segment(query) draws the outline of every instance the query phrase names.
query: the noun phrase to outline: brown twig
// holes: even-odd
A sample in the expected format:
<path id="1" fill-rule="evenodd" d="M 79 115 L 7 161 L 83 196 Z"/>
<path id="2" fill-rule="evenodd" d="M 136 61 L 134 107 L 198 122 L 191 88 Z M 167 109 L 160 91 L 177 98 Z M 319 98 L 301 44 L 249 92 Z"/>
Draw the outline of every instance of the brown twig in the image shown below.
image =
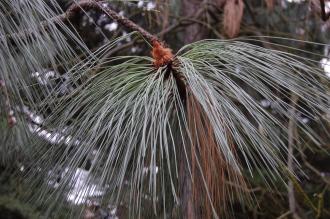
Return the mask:
<path id="1" fill-rule="evenodd" d="M 105 5 L 107 1 L 95 0 L 84 0 L 79 2 L 74 2 L 66 11 L 66 12 L 51 19 L 43 22 L 41 24 L 42 29 L 47 30 L 49 22 L 56 23 L 69 21 L 73 19 L 79 12 L 86 10 L 93 10 L 98 11 L 107 15 L 121 25 L 133 31 L 137 31 L 148 41 L 153 45 L 153 53 L 152 53 L 154 60 L 153 62 L 157 68 L 170 64 L 173 60 L 172 61 L 173 56 L 172 53 L 169 53 L 170 49 L 166 48 L 165 44 L 160 41 L 157 36 L 150 33 L 140 26 L 129 19 L 121 15 L 115 11 L 111 9 L 108 5 Z M 30 30 L 26 30 L 19 33 L 10 35 L 1 36 L 0 39 L 4 39 L 5 38 L 13 42 L 14 42 L 19 38 L 32 37 L 35 33 Z"/>
<path id="2" fill-rule="evenodd" d="M 133 31 L 137 31 L 146 39 L 150 42 L 159 41 L 157 37 L 147 31 L 143 28 L 127 18 L 119 14 L 113 10 L 109 7 L 102 5 L 107 1 L 93 0 L 84 0 L 82 1 L 73 3 L 66 11 L 66 12 L 62 14 L 45 21 L 41 22 L 40 24 L 43 29 L 47 30 L 49 23 L 53 23 L 55 24 L 60 22 L 64 22 L 72 20 L 78 13 L 84 10 L 95 10 L 107 14 L 111 18 L 123 26 Z M 0 39 L 4 37 L 9 40 L 13 40 L 16 38 L 20 38 L 30 36 L 35 33 L 30 30 L 24 30 L 19 33 L 2 36 L 1 35 Z"/>
<path id="3" fill-rule="evenodd" d="M 68 8 L 65 18 L 70 20 L 73 16 L 82 9 L 91 9 L 102 12 L 106 14 L 114 20 L 123 26 L 133 31 L 137 31 L 147 40 L 153 45 L 153 49 L 152 54 L 154 59 L 154 63 L 155 67 L 159 68 L 159 67 L 167 65 L 172 62 L 173 55 L 170 49 L 165 47 L 163 43 L 159 40 L 157 36 L 150 33 L 140 26 L 135 23 L 129 19 L 119 14 L 108 7 L 104 7 L 101 3 L 103 2 L 97 2 L 90 0 L 85 1 L 77 3 L 79 4 L 74 4 Z"/>
<path id="4" fill-rule="evenodd" d="M 74 4 L 69 7 L 66 12 L 65 15 L 64 19 L 68 19 L 69 20 L 74 17 L 77 13 L 81 11 L 81 9 L 88 10 L 92 9 L 98 11 L 102 12 L 106 14 L 114 20 L 123 26 L 133 31 L 137 31 L 138 32 L 145 38 L 150 42 L 157 41 L 159 41 L 157 37 L 154 35 L 150 33 L 143 28 L 127 18 L 119 14 L 115 11 L 109 8 L 104 6 L 102 1 L 97 2 L 92 0 L 85 0 Z"/>

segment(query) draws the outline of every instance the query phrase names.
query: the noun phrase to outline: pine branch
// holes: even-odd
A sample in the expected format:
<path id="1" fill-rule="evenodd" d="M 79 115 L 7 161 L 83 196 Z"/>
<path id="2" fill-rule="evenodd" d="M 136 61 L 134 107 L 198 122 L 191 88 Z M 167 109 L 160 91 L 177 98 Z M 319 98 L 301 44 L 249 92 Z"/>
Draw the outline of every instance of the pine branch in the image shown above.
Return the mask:
<path id="1" fill-rule="evenodd" d="M 157 36 L 150 33 L 140 26 L 129 19 L 119 14 L 106 5 L 107 1 L 93 0 L 83 0 L 85 1 L 76 2 L 71 5 L 66 11 L 66 12 L 51 19 L 41 22 L 41 26 L 44 30 L 48 31 L 50 23 L 55 24 L 72 20 L 79 12 L 86 10 L 93 10 L 101 12 L 99 13 L 104 13 L 117 22 L 123 26 L 133 31 L 137 31 L 147 40 L 153 45 L 153 49 L 152 53 L 154 61 L 153 62 L 154 66 L 157 68 L 170 64 L 173 60 L 174 56 L 169 48 L 168 48 L 159 40 Z M 7 35 L 4 37 L 14 43 L 17 39 L 23 39 L 31 37 L 35 34 L 39 34 L 31 30 L 25 30 L 20 33 Z M 0 40 L 4 39 L 3 35 Z"/>
<path id="2" fill-rule="evenodd" d="M 60 22 L 64 22 L 72 20 L 78 13 L 84 10 L 93 10 L 101 12 L 107 14 L 111 18 L 120 24 L 129 29 L 133 31 L 137 31 L 138 32 L 151 43 L 155 41 L 159 42 L 158 38 L 154 35 L 150 33 L 143 28 L 127 18 L 119 14 L 110 8 L 103 5 L 108 1 L 92 0 L 86 0 L 78 2 L 74 2 L 66 11 L 66 12 L 53 18 L 49 20 L 44 21 L 40 23 L 41 27 L 46 30 L 47 30 L 50 22 L 55 24 Z M 25 30 L 21 32 L 16 34 L 12 34 L 0 37 L 3 40 L 4 37 L 11 41 L 18 38 L 24 38 L 33 35 L 34 32 L 30 30 Z"/>
<path id="3" fill-rule="evenodd" d="M 153 45 L 153 49 L 152 54 L 154 60 L 153 63 L 156 68 L 158 68 L 170 64 L 173 60 L 174 55 L 172 53 L 171 49 L 165 47 L 163 43 L 158 39 L 158 37 L 150 33 L 140 26 L 129 19 L 119 14 L 113 10 L 108 7 L 104 7 L 102 1 L 98 2 L 91 0 L 86 0 L 73 5 L 69 7 L 63 19 L 69 20 L 75 16 L 79 12 L 83 9 L 91 9 L 102 12 L 106 14 L 114 20 L 123 26 L 133 31 L 137 31 L 138 32 Z"/>
<path id="4" fill-rule="evenodd" d="M 150 42 L 157 41 L 159 41 L 157 37 L 154 35 L 150 33 L 143 28 L 127 18 L 119 14 L 113 10 L 108 7 L 103 7 L 105 6 L 101 3 L 105 3 L 105 1 L 101 1 L 97 2 L 92 0 L 88 0 L 77 3 L 76 3 L 70 6 L 65 14 L 65 15 L 64 19 L 68 19 L 69 20 L 74 17 L 79 12 L 83 9 L 85 10 L 87 9 L 91 9 L 105 13 L 114 20 L 120 24 L 133 31 L 137 31 L 138 32 Z"/>

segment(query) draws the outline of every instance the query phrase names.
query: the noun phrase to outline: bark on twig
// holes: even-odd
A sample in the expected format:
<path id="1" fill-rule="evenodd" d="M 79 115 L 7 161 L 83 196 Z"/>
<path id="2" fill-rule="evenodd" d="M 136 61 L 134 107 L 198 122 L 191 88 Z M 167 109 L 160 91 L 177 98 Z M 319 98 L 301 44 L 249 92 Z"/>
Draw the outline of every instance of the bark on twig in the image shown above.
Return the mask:
<path id="1" fill-rule="evenodd" d="M 137 31 L 138 32 L 150 42 L 157 41 L 159 41 L 157 37 L 149 32 L 129 19 L 119 14 L 115 11 L 108 7 L 103 5 L 103 1 L 95 2 L 97 1 L 90 0 L 86 0 L 75 4 L 71 5 L 68 9 L 65 14 L 65 19 L 70 19 L 75 16 L 77 12 L 81 11 L 81 9 L 92 9 L 106 14 L 114 20 L 123 26 L 133 31 Z"/>
<path id="2" fill-rule="evenodd" d="M 107 6 L 102 3 L 106 3 L 106 1 L 94 0 L 85 0 L 73 3 L 66 11 L 66 12 L 51 19 L 46 21 L 41 22 L 41 28 L 47 30 L 49 24 L 52 23 L 56 24 L 57 23 L 69 21 L 75 17 L 78 13 L 84 10 L 93 10 L 101 12 L 107 14 L 111 18 L 123 26 L 133 31 L 137 31 L 146 39 L 150 42 L 159 41 L 159 39 L 154 35 L 150 33 L 143 28 L 127 18 L 121 15 Z M 36 33 L 30 30 L 24 30 L 19 33 L 2 36 L 1 35 L 0 40 L 5 38 L 8 40 L 13 41 L 18 38 L 28 37 Z"/>

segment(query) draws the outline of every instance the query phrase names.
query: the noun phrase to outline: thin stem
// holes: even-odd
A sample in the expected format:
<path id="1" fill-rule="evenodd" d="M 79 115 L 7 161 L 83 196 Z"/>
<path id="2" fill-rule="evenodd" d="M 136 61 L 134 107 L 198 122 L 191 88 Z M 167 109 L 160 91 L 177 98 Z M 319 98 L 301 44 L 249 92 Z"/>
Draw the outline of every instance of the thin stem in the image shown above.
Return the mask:
<path id="1" fill-rule="evenodd" d="M 84 10 L 95 10 L 107 14 L 111 18 L 117 22 L 130 30 L 139 32 L 142 36 L 150 42 L 156 41 L 160 42 L 158 38 L 154 35 L 150 33 L 143 28 L 127 18 L 119 14 L 113 10 L 107 5 L 105 5 L 106 1 L 94 0 L 83 0 L 85 1 L 76 2 L 71 5 L 66 11 L 66 12 L 51 19 L 46 21 L 41 22 L 41 27 L 47 30 L 50 21 L 55 24 L 60 22 L 64 22 L 72 20 L 78 13 Z M 0 37 L 0 39 L 6 38 L 7 39 L 13 41 L 18 38 L 25 38 L 31 36 L 35 33 L 30 30 L 25 30 L 15 34 L 10 34 Z"/>
<path id="2" fill-rule="evenodd" d="M 106 14 L 114 20 L 125 27 L 133 31 L 137 31 L 138 32 L 145 38 L 150 42 L 157 41 L 159 41 L 157 37 L 154 35 L 150 33 L 143 28 L 127 18 L 119 14 L 115 11 L 113 10 L 109 7 L 104 5 L 105 1 L 101 1 L 85 0 L 87 1 L 82 1 L 78 3 L 75 3 L 69 7 L 65 14 L 64 19 L 68 19 L 69 20 L 73 18 L 79 12 L 83 9 L 86 10 L 91 9 L 102 12 Z"/>

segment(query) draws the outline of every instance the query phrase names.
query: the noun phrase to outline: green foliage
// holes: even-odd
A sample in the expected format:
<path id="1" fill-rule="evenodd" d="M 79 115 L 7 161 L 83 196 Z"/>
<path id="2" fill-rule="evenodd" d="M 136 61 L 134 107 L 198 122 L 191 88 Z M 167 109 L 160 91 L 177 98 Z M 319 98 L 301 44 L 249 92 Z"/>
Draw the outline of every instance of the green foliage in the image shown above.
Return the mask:
<path id="1" fill-rule="evenodd" d="M 147 57 L 117 57 L 105 60 L 98 72 L 89 77 L 90 73 L 96 70 L 92 68 L 85 72 L 80 70 L 94 61 L 95 55 L 90 61 L 85 60 L 82 67 L 78 66 L 71 70 L 73 83 L 84 78 L 89 78 L 74 90 L 69 96 L 57 99 L 53 95 L 49 100 L 57 106 L 52 115 L 46 120 L 45 125 L 61 130 L 69 126 L 68 135 L 72 136 L 72 143 L 52 146 L 38 145 L 35 154 L 40 158 L 35 166 L 43 166 L 42 173 L 54 169 L 69 168 L 69 172 L 63 177 L 64 182 L 55 193 L 64 193 L 72 186 L 69 179 L 73 177 L 75 170 L 87 162 L 86 157 L 93 152 L 95 157 L 90 171 L 89 182 L 98 182 L 103 188 L 110 183 L 111 187 L 107 192 L 116 205 L 120 204 L 126 181 L 133 213 L 139 213 L 144 194 L 150 194 L 155 209 L 159 199 L 166 205 L 166 182 L 171 184 L 172 199 L 177 200 L 178 149 L 183 145 L 186 151 L 191 151 L 194 132 L 198 132 L 198 127 L 191 131 L 187 125 L 187 109 L 183 99 L 178 77 L 184 78 L 187 95 L 193 95 L 201 105 L 211 123 L 218 146 L 226 161 L 232 168 L 240 173 L 243 165 L 247 167 L 252 175 L 252 170 L 259 170 L 259 174 L 271 184 L 275 184 L 278 178 L 283 183 L 287 178 L 287 172 L 283 171 L 284 163 L 283 158 L 287 153 L 285 138 L 274 131 L 274 126 L 288 132 L 283 123 L 261 107 L 255 98 L 245 91 L 242 86 L 248 86 L 261 96 L 278 103 L 278 111 L 285 120 L 293 119 L 298 122 L 297 115 L 288 114 L 292 106 L 279 97 L 290 98 L 289 91 L 297 95 L 309 110 L 298 108 L 300 112 L 316 120 L 321 120 L 329 107 L 327 100 L 326 88 L 320 81 L 328 80 L 323 73 L 314 65 L 313 61 L 278 51 L 274 51 L 238 41 L 230 41 L 209 40 L 188 45 L 178 52 L 172 68 L 164 67 L 157 70 L 150 64 L 152 60 Z M 320 144 L 319 138 L 307 124 L 297 123 L 303 132 L 308 134 L 316 144 Z M 233 137 L 243 159 L 237 160 L 225 128 L 229 130 L 229 135 Z M 151 170 L 161 169 L 159 174 L 152 170 L 145 178 L 146 165 Z M 50 194 L 47 185 L 43 189 L 42 195 Z M 228 178 L 233 184 L 240 185 L 236 178 Z M 31 175 L 35 179 L 36 175 L 48 178 L 38 172 Z M 82 191 L 90 189 L 88 182 Z M 240 197 L 243 191 L 235 190 Z M 39 180 L 35 187 L 40 187 Z M 258 128 L 262 127 L 262 133 Z"/>
<path id="2" fill-rule="evenodd" d="M 82 182 L 77 196 L 81 197 L 95 190 L 95 184 L 104 190 L 93 197 L 104 205 L 120 206 L 124 202 L 129 208 L 131 217 L 141 216 L 146 211 L 166 217 L 171 215 L 173 207 L 180 204 L 180 166 L 182 162 L 187 166 L 187 173 L 195 184 L 201 182 L 202 192 L 209 202 L 214 218 L 220 215 L 207 180 L 210 174 L 203 169 L 203 150 L 212 155 L 208 144 L 201 144 L 200 134 L 208 127 L 216 146 L 214 153 L 219 154 L 225 167 L 225 180 L 223 196 L 230 207 L 221 210 L 228 211 L 237 203 L 244 205 L 247 197 L 254 196 L 242 185 L 241 176 L 248 175 L 254 185 L 259 185 L 264 193 L 276 188 L 276 195 L 283 197 L 287 180 L 293 181 L 297 191 L 316 217 L 321 217 L 325 193 L 318 190 L 319 197 L 315 202 L 295 178 L 301 172 L 287 168 L 286 160 L 288 155 L 288 121 L 293 121 L 302 137 L 296 136 L 295 150 L 301 150 L 300 145 L 307 141 L 315 148 L 325 144 L 321 130 L 329 137 L 327 130 L 329 120 L 326 116 L 329 110 L 329 79 L 318 65 L 321 56 L 303 49 L 280 45 L 274 42 L 280 41 L 295 45 L 305 44 L 314 47 L 326 45 L 301 41 L 265 37 L 261 40 L 246 38 L 235 40 L 205 40 L 186 45 L 176 53 L 173 62 L 159 68 L 154 67 L 152 58 L 144 56 L 108 56 L 122 40 L 137 35 L 133 33 L 107 41 L 105 45 L 93 52 L 89 50 L 74 28 L 56 16 L 64 13 L 56 2 L 6 0 L 0 3 L 0 76 L 6 83 L 10 105 L 16 110 L 26 106 L 47 117 L 38 127 L 49 131 L 49 135 L 42 143 L 39 137 L 29 137 L 26 115 L 19 113 L 19 123 L 12 128 L 8 128 L 5 114 L 0 114 L 1 147 L 0 154 L 2 163 L 8 166 L 12 163 L 21 164 L 17 158 L 18 153 L 28 161 L 26 176 L 26 193 L 33 196 L 33 203 L 49 215 L 57 217 L 63 206 L 67 205 L 67 195 L 81 182 L 76 177 L 77 169 L 88 168 L 88 178 Z M 67 75 L 71 90 L 63 93 L 62 88 L 51 79 L 52 85 L 37 83 L 38 78 L 32 78 L 32 72 L 40 74 L 47 69 L 57 69 Z M 35 217 L 34 212 L 12 198 L 4 196 L 9 205 L 0 204 L 9 209 L 16 209 L 31 218 Z M 258 103 L 262 97 L 276 104 L 276 115 L 265 109 Z M 208 161 L 215 175 L 222 169 L 211 155 Z M 201 117 L 189 113 L 192 99 L 200 109 Z M 300 122 L 299 115 L 303 115 L 319 125 L 318 129 L 307 123 Z M 64 135 L 62 140 L 51 143 L 49 139 L 55 138 L 59 133 Z M 270 45 L 281 50 L 262 48 L 256 44 Z M 293 106 L 291 98 L 295 94 L 299 99 L 299 103 Z M 63 213 L 71 216 L 81 209 L 76 209 Z M 0 107 L 6 108 L 8 104 L 2 101 Z M 201 180 L 194 179 L 197 170 Z M 284 204 L 279 202 L 277 208 L 282 209 Z M 299 167 L 300 160 L 294 160 L 295 165 Z M 202 126 L 190 126 L 199 122 Z M 39 135 L 35 129 L 33 134 Z"/>

